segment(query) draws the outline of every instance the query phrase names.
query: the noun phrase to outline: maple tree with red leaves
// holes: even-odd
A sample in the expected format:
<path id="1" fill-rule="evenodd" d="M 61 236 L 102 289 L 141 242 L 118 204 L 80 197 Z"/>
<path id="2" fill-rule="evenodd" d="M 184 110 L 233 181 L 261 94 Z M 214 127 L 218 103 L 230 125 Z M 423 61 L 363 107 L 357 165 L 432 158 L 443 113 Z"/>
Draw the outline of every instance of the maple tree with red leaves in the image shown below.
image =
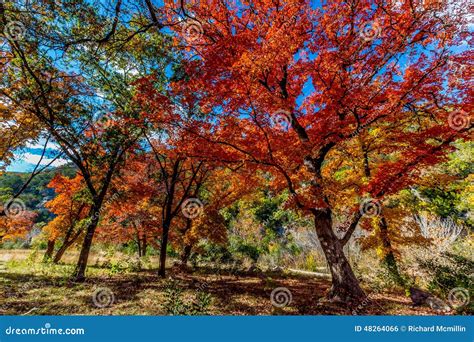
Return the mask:
<path id="1" fill-rule="evenodd" d="M 46 258 L 58 263 L 67 249 L 78 243 L 80 252 L 72 280 L 84 281 L 93 241 L 116 247 L 135 245 L 141 258 L 150 250 L 159 254 L 158 274 L 164 278 L 169 249 L 177 252 L 184 266 L 202 242 L 232 248 L 228 235 L 237 216 L 247 223 L 248 236 L 282 239 L 283 220 L 264 222 L 278 209 L 312 222 L 333 283 L 326 296 L 331 301 L 347 303 L 361 302 L 366 296 L 344 250 L 358 229 L 375 233 L 365 242 L 372 247 L 378 243 L 396 275 L 404 285 L 396 265 L 396 251 L 390 239 L 398 228 L 390 218 L 406 217 L 403 207 L 385 205 L 402 191 L 421 184 L 426 172 L 446 160 L 458 140 L 472 141 L 472 48 L 472 37 L 463 5 L 435 1 L 337 0 L 315 4 L 308 0 L 278 1 L 235 1 L 231 0 L 167 1 L 161 7 L 148 0 L 139 4 L 118 1 L 102 11 L 81 0 L 73 8 L 56 9 L 40 2 L 24 12 L 15 3 L 0 4 L 1 25 L 10 21 L 23 23 L 29 39 L 14 39 L 0 34 L 6 50 L 1 53 L 4 86 L 0 90 L 0 115 L 5 143 L 0 144 L 0 156 L 5 166 L 16 158 L 16 150 L 47 135 L 42 160 L 50 140 L 73 166 L 76 177 L 70 178 L 58 174 L 49 184 L 57 196 L 45 204 L 51 215 L 43 231 L 47 239 Z M 28 211 L 11 219 L 8 204 L 0 210 L 0 240 L 26 236 L 35 223 L 35 214 Z M 251 196 L 264 189 L 268 197 L 284 197 L 285 205 L 264 203 L 257 216 Z M 4 192 L 15 201 L 37 175 L 36 167 L 27 181 L 17 192 Z M 258 260 L 259 246 L 249 244 L 241 247 Z M 262 233 L 269 225 L 274 235 Z M 248 211 L 239 217 L 241 207 Z M 55 14 L 65 20 L 56 22 Z"/>
<path id="2" fill-rule="evenodd" d="M 44 259 L 52 258 L 54 263 L 58 263 L 61 259 L 65 251 L 76 242 L 83 233 L 83 229 L 80 225 L 81 221 L 87 217 L 87 213 L 90 208 L 90 202 L 85 195 L 85 186 L 83 178 L 80 174 L 71 179 L 58 173 L 47 186 L 55 190 L 56 196 L 45 204 L 46 209 L 47 208 L 57 216 L 44 227 L 43 231 L 48 235 L 48 244 Z M 55 246 L 55 242 L 60 239 L 63 240 L 54 257 L 52 257 Z"/>
<path id="3" fill-rule="evenodd" d="M 24 236 L 33 229 L 35 219 L 37 215 L 35 212 L 30 211 L 21 209 L 19 211 L 14 203 L 7 212 L 9 213 L 4 216 L 0 216 L 0 241 L 4 241 Z"/>
<path id="4" fill-rule="evenodd" d="M 212 1 L 189 5 L 185 14 L 198 21 L 202 27 L 203 35 L 191 42 L 183 40 L 188 58 L 185 65 L 185 81 L 173 83 L 174 90 L 188 105 L 199 104 L 204 118 L 178 118 L 168 124 L 179 126 L 200 143 L 194 153 L 210 154 L 223 160 L 245 163 L 249 168 L 267 170 L 274 176 L 273 185 L 278 189 L 288 188 L 295 206 L 314 217 L 316 230 L 330 268 L 333 284 L 328 298 L 345 301 L 357 300 L 365 296 L 342 250 L 352 234 L 361 216 L 357 202 L 342 238 L 336 235 L 332 216 L 339 192 L 328 181 L 325 169 L 336 151 L 350 147 L 350 142 L 376 135 L 379 148 L 368 157 L 374 176 L 356 192 L 360 198 L 368 196 L 380 201 L 386 196 L 412 184 L 423 168 L 442 161 L 454 140 L 470 135 L 472 104 L 469 100 L 471 93 L 466 72 L 453 74 L 452 61 L 469 56 L 467 52 L 453 56 L 453 50 L 468 36 L 457 32 L 466 22 L 452 10 L 442 6 L 431 7 L 405 2 L 399 10 L 383 2 L 366 0 L 349 2 L 335 1 L 315 9 L 306 1 L 261 1 L 240 6 L 219 5 Z M 462 125 L 454 125 L 455 116 L 462 120 Z"/>
<path id="5" fill-rule="evenodd" d="M 145 256 L 148 245 L 154 246 L 158 246 L 161 223 L 159 209 L 153 202 L 153 198 L 159 194 L 159 190 L 153 178 L 153 166 L 150 162 L 153 160 L 148 156 L 141 155 L 137 154 L 130 158 L 117 179 L 112 185 L 113 191 L 113 201 L 108 201 L 104 209 L 101 221 L 98 228 L 97 240 L 114 243 L 127 243 L 131 241 L 136 244 L 139 257 Z"/>

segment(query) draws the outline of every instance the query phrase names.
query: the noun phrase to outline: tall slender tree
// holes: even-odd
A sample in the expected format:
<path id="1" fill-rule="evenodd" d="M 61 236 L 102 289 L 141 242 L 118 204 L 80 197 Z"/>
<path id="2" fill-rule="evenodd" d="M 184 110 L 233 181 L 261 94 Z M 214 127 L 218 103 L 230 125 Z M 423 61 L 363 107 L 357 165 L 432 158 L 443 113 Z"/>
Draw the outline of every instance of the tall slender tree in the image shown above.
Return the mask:
<path id="1" fill-rule="evenodd" d="M 139 116 L 139 110 L 131 105 L 133 96 L 131 85 L 135 79 L 150 72 L 159 71 L 163 81 L 166 77 L 163 70 L 170 64 L 166 36 L 151 28 L 162 27 L 158 22 L 141 24 L 145 14 L 136 8 L 127 7 L 119 0 L 112 6 L 98 8 L 88 1 L 78 1 L 70 6 L 59 6 L 52 2 L 34 2 L 25 1 L 0 3 L 0 18 L 4 60 L 2 67 L 6 72 L 2 79 L 0 102 L 12 106 L 32 117 L 38 122 L 38 128 L 48 133 L 64 154 L 78 169 L 90 194 L 92 204 L 88 215 L 89 220 L 82 244 L 80 256 L 73 277 L 77 280 L 84 280 L 89 252 L 104 202 L 112 180 L 123 163 L 126 152 L 137 143 L 148 126 Z M 130 20 L 130 15 L 138 20 Z"/>

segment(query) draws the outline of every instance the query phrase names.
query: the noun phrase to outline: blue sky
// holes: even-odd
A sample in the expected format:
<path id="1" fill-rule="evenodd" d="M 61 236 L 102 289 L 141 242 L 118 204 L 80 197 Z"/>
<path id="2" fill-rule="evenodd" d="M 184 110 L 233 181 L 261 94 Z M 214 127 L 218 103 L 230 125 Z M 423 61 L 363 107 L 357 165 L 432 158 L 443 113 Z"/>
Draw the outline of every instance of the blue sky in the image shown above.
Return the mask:
<path id="1" fill-rule="evenodd" d="M 43 149 L 45 143 L 45 139 L 40 139 L 38 142 L 27 144 L 27 146 L 15 153 L 16 157 L 14 161 L 7 167 L 6 171 L 17 172 L 31 172 L 34 168 L 40 159 Z M 59 148 L 55 143 L 51 142 L 48 145 L 47 152 L 40 164 L 41 165 L 45 165 L 52 161 L 53 158 L 60 153 Z M 298 100 L 299 104 L 303 100 L 304 96 L 313 90 L 309 79 L 304 88 L 303 95 Z M 63 158 L 59 158 L 53 162 L 51 166 L 55 167 L 66 164 L 68 161 Z M 321 5 L 321 0 L 311 0 L 312 7 L 317 7 Z M 460 47 L 452 52 L 458 53 L 468 48 L 467 44 Z M 472 23 L 469 27 L 469 31 L 472 31 Z"/>
<path id="2" fill-rule="evenodd" d="M 45 140 L 41 138 L 37 143 L 33 143 L 27 144 L 25 148 L 22 149 L 15 153 L 16 157 L 14 161 L 6 168 L 7 171 L 14 172 L 31 172 L 40 160 L 44 148 Z M 45 155 L 41 161 L 40 165 L 46 165 L 50 162 L 60 153 L 59 148 L 55 143 L 49 142 L 47 148 Z M 55 167 L 66 164 L 68 161 L 63 158 L 59 158 L 50 165 L 53 167 Z"/>

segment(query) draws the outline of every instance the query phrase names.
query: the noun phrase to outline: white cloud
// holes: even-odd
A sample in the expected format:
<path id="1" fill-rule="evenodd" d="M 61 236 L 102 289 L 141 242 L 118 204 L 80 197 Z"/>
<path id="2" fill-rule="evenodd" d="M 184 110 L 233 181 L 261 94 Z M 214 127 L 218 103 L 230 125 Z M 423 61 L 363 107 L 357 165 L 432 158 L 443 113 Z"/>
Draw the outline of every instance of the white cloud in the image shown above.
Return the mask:
<path id="1" fill-rule="evenodd" d="M 43 149 L 46 142 L 46 140 L 45 138 L 41 138 L 36 142 L 30 142 L 26 143 L 25 147 L 28 148 L 34 148 L 32 149 L 38 148 Z M 56 150 L 60 150 L 60 149 L 59 145 L 53 142 L 49 141 L 47 147 L 49 149 Z"/>
<path id="2" fill-rule="evenodd" d="M 36 165 L 40 161 L 41 157 L 40 155 L 29 153 L 24 153 L 17 159 L 27 162 L 27 163 Z M 55 167 L 63 165 L 68 163 L 68 159 L 58 158 L 52 162 L 50 166 Z M 43 158 L 41 161 L 40 165 L 46 165 L 50 163 L 53 159 L 54 158 Z"/>

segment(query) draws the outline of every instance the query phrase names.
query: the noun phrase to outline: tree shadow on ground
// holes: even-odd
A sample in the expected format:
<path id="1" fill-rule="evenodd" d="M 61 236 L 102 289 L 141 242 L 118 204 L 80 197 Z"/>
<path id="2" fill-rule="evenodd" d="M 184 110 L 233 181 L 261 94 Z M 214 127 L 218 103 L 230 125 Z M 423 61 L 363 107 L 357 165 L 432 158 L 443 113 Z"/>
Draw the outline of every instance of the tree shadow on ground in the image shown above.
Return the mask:
<path id="1" fill-rule="evenodd" d="M 385 293 L 369 296 L 368 300 L 357 305 L 333 303 L 322 300 L 329 289 L 331 284 L 329 280 L 304 276 L 287 274 L 279 272 L 218 272 L 209 268 L 199 268 L 186 271 L 172 269 L 168 270 L 169 277 L 175 279 L 183 290 L 193 292 L 202 291 L 210 294 L 214 301 L 211 313 L 222 315 L 373 315 L 400 314 L 428 315 L 439 314 L 427 307 L 412 308 L 409 299 L 400 293 Z M 35 275 L 1 271 L 0 276 L 0 314 L 24 314 L 35 308 L 30 314 L 124 314 L 131 313 L 161 314 L 160 307 L 169 279 L 158 277 L 155 270 L 145 270 L 140 272 L 99 276 L 89 276 L 84 283 L 74 283 L 65 276 L 43 275 Z M 110 308 L 97 308 L 92 301 L 94 291 L 100 288 L 107 288 L 113 293 L 114 301 Z M 288 289 L 291 299 L 286 306 L 280 308 L 272 305 L 271 295 L 273 290 L 280 287 Z M 149 297 L 154 300 L 155 307 L 149 308 L 143 300 Z"/>

